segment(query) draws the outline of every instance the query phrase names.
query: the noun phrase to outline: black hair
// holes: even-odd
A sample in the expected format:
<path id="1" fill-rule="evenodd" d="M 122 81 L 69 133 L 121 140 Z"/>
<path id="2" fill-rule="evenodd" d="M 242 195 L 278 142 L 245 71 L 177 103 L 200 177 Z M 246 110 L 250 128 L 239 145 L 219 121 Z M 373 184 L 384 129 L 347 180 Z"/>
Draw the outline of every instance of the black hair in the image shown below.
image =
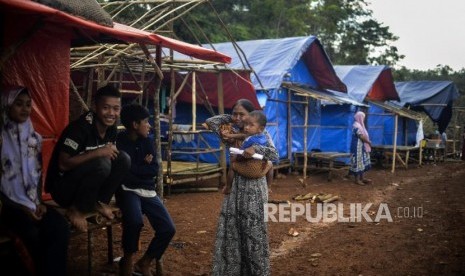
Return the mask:
<path id="1" fill-rule="evenodd" d="M 95 96 L 95 101 L 96 105 L 103 97 L 108 97 L 121 98 L 121 94 L 119 90 L 115 87 L 111 85 L 107 85 L 98 89 Z"/>
<path id="2" fill-rule="evenodd" d="M 122 108 L 120 116 L 121 122 L 125 127 L 127 129 L 131 129 L 132 124 L 133 122 L 137 122 L 137 123 L 149 117 L 150 116 L 149 112 L 146 108 L 139 104 L 129 104 L 131 105 L 127 105 Z"/>
<path id="3" fill-rule="evenodd" d="M 241 106 L 250 113 L 251 112 L 255 110 L 255 108 L 253 104 L 250 100 L 246 99 L 240 99 L 233 105 L 233 109 L 237 106 Z"/>
<path id="4" fill-rule="evenodd" d="M 258 110 L 256 110 L 249 113 L 248 116 L 252 117 L 256 119 L 258 124 L 263 127 L 266 127 L 267 121 L 267 119 L 265 115 L 262 111 Z"/>

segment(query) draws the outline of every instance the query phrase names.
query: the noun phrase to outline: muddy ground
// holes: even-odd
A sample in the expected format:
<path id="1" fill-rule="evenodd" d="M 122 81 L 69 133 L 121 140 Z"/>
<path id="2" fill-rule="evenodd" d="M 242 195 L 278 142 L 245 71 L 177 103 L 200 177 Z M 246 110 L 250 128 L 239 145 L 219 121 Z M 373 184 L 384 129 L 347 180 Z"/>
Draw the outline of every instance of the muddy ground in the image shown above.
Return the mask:
<path id="1" fill-rule="evenodd" d="M 407 170 L 398 168 L 393 175 L 388 169 L 374 168 L 366 175 L 373 180 L 373 185 L 359 186 L 348 180 L 344 180 L 342 172 L 337 174 L 332 182 L 327 182 L 325 174 L 310 174 L 305 188 L 301 180 L 301 175 L 289 174 L 283 179 L 275 179 L 269 200 L 296 202 L 291 199 L 299 194 L 316 193 L 329 193 L 340 196 L 336 203 L 342 203 L 344 217 L 349 218 L 351 204 L 358 203 L 363 207 L 373 204 L 366 213 L 373 221 L 379 209 L 384 216 L 378 221 L 368 222 L 367 218 L 359 222 L 308 222 L 304 216 L 298 216 L 296 222 L 268 222 L 271 254 L 272 275 L 465 275 L 465 269 L 465 168 L 465 163 L 456 161 L 437 164 L 427 164 L 420 168 L 413 166 Z M 163 259 L 165 275 L 209 275 L 218 214 L 223 195 L 217 192 L 198 193 L 174 193 L 166 198 L 166 204 L 176 224 L 177 232 Z M 94 269 L 93 275 L 117 275 L 116 264 L 107 265 L 106 235 L 104 230 L 94 231 L 93 259 Z M 79 235 L 72 238 L 69 253 L 69 263 L 70 275 L 85 275 L 87 267 L 86 235 Z M 114 257 L 121 256 L 119 226 L 114 226 Z M 141 245 L 145 249 L 152 234 L 147 228 L 143 233 Z M 298 235 L 294 237 L 289 235 L 290 228 L 294 228 Z M 392 218 L 392 222 L 388 222 L 387 208 Z M 316 214 L 316 209 L 311 209 L 313 218 Z"/>

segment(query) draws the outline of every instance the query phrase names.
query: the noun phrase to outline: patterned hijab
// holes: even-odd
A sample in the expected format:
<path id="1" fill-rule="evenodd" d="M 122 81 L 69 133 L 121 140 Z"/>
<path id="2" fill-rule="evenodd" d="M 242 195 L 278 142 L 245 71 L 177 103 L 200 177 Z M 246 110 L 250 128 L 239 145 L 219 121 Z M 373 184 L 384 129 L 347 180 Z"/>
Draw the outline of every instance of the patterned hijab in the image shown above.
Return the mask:
<path id="1" fill-rule="evenodd" d="M 365 139 L 370 140 L 369 137 L 369 135 L 365 127 L 364 121 L 365 117 L 365 113 L 360 111 L 359 111 L 354 115 L 354 119 L 353 128 L 354 128 L 358 129 Z M 371 152 L 371 148 L 369 144 L 368 143 L 364 143 L 364 147 L 366 151 L 367 152 Z"/>
<path id="2" fill-rule="evenodd" d="M 40 159 L 42 138 L 34 129 L 30 117 L 24 123 L 18 123 L 10 119 L 8 114 L 10 108 L 19 94 L 27 88 L 20 87 L 2 93 L 2 113 L 4 124 L 1 130 L 1 135 L 3 143 L 1 149 L 1 167 L 3 171 L 0 184 L 0 191 L 11 200 L 28 208 L 34 212 L 39 201 L 37 190 L 41 175 L 41 163 Z"/>

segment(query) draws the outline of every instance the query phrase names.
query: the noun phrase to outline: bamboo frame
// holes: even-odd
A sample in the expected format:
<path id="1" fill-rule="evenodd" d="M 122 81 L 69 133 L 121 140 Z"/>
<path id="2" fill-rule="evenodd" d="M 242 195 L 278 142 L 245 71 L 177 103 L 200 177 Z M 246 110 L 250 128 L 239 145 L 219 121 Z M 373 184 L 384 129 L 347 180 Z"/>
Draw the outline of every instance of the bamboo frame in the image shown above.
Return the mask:
<path id="1" fill-rule="evenodd" d="M 168 166 L 166 174 L 169 195 L 171 183 L 176 183 L 173 179 L 174 174 L 171 168 L 172 149 L 171 144 L 173 140 L 173 109 L 177 96 L 189 85 L 187 81 L 192 78 L 191 86 L 193 107 L 192 118 L 192 128 L 196 131 L 196 105 L 199 95 L 205 93 L 201 82 L 198 81 L 198 74 L 203 72 L 217 74 L 218 78 L 218 105 L 220 113 L 224 113 L 223 80 L 222 72 L 235 72 L 221 63 L 196 60 L 175 60 L 171 49 L 168 53 L 159 47 L 150 47 L 140 44 L 119 45 L 115 44 L 110 45 L 105 44 L 97 46 L 80 47 L 71 49 L 71 69 L 75 71 L 79 70 L 88 74 L 86 90 L 88 103 L 90 106 L 90 95 L 95 82 L 100 86 L 107 83 L 118 83 L 120 90 L 138 94 L 137 98 L 141 103 L 144 96 L 146 106 L 148 101 L 148 89 L 151 83 L 155 83 L 155 91 L 150 91 L 154 96 L 153 101 L 158 103 L 158 96 L 160 92 L 160 84 L 166 72 L 173 84 L 177 83 L 177 72 L 187 73 L 177 91 L 175 85 L 170 85 L 169 98 L 171 103 L 168 107 L 169 129 L 166 158 Z M 118 21 L 123 13 L 133 7 L 144 5 L 145 10 L 142 16 L 126 20 L 125 24 L 142 30 L 160 33 L 165 32 L 171 37 L 177 38 L 173 31 L 173 22 L 183 19 L 193 9 L 199 5 L 209 2 L 205 0 L 129 0 L 100 3 L 105 10 L 110 11 L 111 16 Z M 220 157 L 222 183 L 226 182 L 226 155 Z M 157 109 L 154 115 L 155 119 L 156 140 L 160 139 L 159 126 L 159 110 Z M 242 57 L 245 70 L 253 72 L 246 59 Z M 200 28 L 195 21 L 190 27 Z M 203 33 L 201 37 L 208 40 L 207 34 Z M 98 71 L 97 78 L 92 70 Z M 132 88 L 124 88 L 128 85 L 132 85 Z M 158 177 L 159 181 L 163 181 L 163 177 Z M 224 28 L 226 26 L 218 19 Z M 240 50 L 236 44 L 236 50 Z M 200 131 L 197 135 L 203 135 Z M 157 60 L 153 58 L 154 53 Z M 160 152 L 157 144 L 157 151 Z M 210 105 L 206 107 L 212 109 Z"/>

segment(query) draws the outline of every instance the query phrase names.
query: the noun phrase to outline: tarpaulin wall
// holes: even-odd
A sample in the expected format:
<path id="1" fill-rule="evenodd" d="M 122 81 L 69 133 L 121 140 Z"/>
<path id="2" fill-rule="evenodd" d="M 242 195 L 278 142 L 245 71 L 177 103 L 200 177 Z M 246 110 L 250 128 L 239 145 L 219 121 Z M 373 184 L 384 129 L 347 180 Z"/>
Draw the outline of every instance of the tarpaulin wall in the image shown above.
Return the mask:
<path id="1" fill-rule="evenodd" d="M 367 114 L 367 124 L 366 126 L 370 136 L 373 145 L 393 145 L 394 141 L 393 141 L 395 126 L 395 115 L 376 105 L 370 104 Z M 397 145 L 415 146 L 416 142 L 416 137 L 418 126 L 417 121 L 409 118 L 399 116 L 398 119 Z M 407 141 L 404 139 L 407 133 Z"/>
<path id="2" fill-rule="evenodd" d="M 19 17 L 9 14 L 2 14 L 2 20 L 3 46 L 5 50 L 25 38 L 25 41 L 5 63 L 2 73 L 2 87 L 23 86 L 28 88 L 31 93 L 33 101 L 33 109 L 31 117 L 35 129 L 44 137 L 43 148 L 43 169 L 45 173 L 54 146 L 58 137 L 68 122 L 69 90 L 69 68 L 70 60 L 69 55 L 70 41 L 67 29 L 45 24 L 30 36 L 26 35 L 35 23 L 34 17 Z M 9 28 L 6 26 L 15 26 Z"/>

